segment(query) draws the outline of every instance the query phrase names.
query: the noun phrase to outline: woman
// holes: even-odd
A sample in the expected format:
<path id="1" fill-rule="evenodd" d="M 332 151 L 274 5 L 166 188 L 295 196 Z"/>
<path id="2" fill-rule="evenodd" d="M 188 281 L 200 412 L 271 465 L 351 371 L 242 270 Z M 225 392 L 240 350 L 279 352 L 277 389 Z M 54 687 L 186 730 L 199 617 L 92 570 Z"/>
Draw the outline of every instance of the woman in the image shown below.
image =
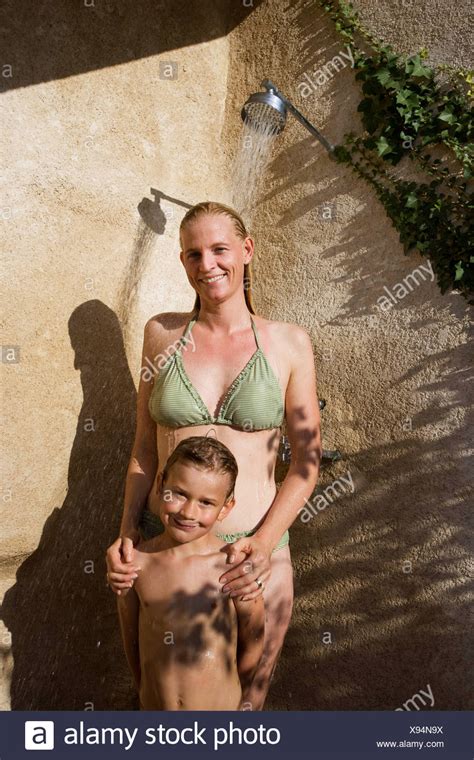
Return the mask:
<path id="1" fill-rule="evenodd" d="M 267 320 L 254 314 L 250 293 L 250 265 L 255 245 L 238 213 L 222 204 L 207 202 L 191 207 L 180 224 L 181 261 L 196 295 L 194 311 L 190 314 L 166 313 L 153 317 L 145 324 L 141 376 L 138 390 L 136 435 L 125 484 L 124 508 L 120 536 L 107 551 L 108 582 L 118 595 L 131 586 L 138 570 L 129 564 L 130 550 L 139 537 L 139 526 L 146 536 L 159 531 L 156 500 L 159 475 L 171 451 L 184 437 L 213 434 L 233 452 L 239 466 L 234 509 L 220 525 L 225 539 L 233 544 L 229 549 L 229 570 L 220 578 L 224 591 L 250 599 L 264 592 L 266 623 L 264 654 L 252 686 L 249 709 L 261 710 L 290 619 L 293 601 L 293 582 L 287 531 L 316 485 L 321 454 L 320 423 L 312 347 L 308 334 L 300 326 Z M 292 463 L 277 493 L 274 476 L 282 423 L 285 417 Z"/>

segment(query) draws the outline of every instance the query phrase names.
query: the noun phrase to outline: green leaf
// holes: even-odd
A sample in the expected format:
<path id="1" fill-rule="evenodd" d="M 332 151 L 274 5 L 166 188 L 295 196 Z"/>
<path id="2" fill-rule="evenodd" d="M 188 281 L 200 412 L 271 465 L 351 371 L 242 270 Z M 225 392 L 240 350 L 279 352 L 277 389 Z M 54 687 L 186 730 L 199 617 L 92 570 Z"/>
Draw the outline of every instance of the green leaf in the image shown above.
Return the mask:
<path id="1" fill-rule="evenodd" d="M 433 73 L 432 69 L 428 67 L 424 66 L 420 63 L 415 63 L 412 73 L 413 77 L 418 77 L 429 78 Z"/>
<path id="2" fill-rule="evenodd" d="M 427 78 L 431 77 L 433 73 L 432 69 L 423 65 L 419 55 L 415 55 L 407 60 L 405 66 L 405 72 L 412 75 L 414 77 L 422 77 Z"/>
<path id="3" fill-rule="evenodd" d="M 395 80 L 393 79 L 392 74 L 390 70 L 386 68 L 381 68 L 376 74 L 377 79 L 383 86 L 388 87 L 396 87 L 400 84 Z"/>
<path id="4" fill-rule="evenodd" d="M 454 124 L 456 120 L 456 118 L 453 113 L 447 110 L 445 110 L 438 114 L 438 119 L 450 124 Z"/>
<path id="5" fill-rule="evenodd" d="M 462 261 L 456 263 L 455 277 L 454 280 L 456 281 L 460 280 L 463 276 L 464 274 L 464 270 L 462 265 Z"/>
<path id="6" fill-rule="evenodd" d="M 396 102 L 399 104 L 414 107 L 419 106 L 419 99 L 417 95 L 413 91 L 406 87 L 403 89 L 398 91 L 396 97 Z"/>
<path id="7" fill-rule="evenodd" d="M 392 147 L 388 142 L 386 138 L 382 135 L 376 142 L 377 150 L 379 156 L 382 156 L 391 151 Z"/>

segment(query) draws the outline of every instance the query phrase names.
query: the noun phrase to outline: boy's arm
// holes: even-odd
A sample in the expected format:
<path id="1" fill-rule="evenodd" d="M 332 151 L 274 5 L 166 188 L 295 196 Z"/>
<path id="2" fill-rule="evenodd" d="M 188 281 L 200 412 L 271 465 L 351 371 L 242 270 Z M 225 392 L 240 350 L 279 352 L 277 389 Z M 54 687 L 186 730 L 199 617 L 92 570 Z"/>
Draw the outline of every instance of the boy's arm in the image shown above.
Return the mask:
<path id="1" fill-rule="evenodd" d="M 238 672 L 242 688 L 242 701 L 244 701 L 251 684 L 263 652 L 265 624 L 265 616 L 263 596 L 259 596 L 249 601 L 242 601 L 237 597 L 233 598 L 238 620 L 238 645 L 237 660 Z"/>
<path id="2" fill-rule="evenodd" d="M 128 664 L 133 676 L 137 691 L 139 691 L 140 686 L 141 672 L 140 668 L 138 626 L 139 620 L 139 598 L 133 586 L 126 595 L 117 597 L 117 607 L 119 616 L 122 639 Z"/>

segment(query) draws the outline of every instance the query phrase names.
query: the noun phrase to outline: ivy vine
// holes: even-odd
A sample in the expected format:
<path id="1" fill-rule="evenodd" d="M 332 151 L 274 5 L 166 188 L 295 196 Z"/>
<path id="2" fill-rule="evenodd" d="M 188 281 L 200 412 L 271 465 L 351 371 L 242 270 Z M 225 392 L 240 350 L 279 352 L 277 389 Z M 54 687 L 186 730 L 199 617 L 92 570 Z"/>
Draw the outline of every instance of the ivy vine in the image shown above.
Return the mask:
<path id="1" fill-rule="evenodd" d="M 356 80 L 361 81 L 363 97 L 358 107 L 365 133 L 358 136 L 352 132 L 345 135 L 342 143 L 335 148 L 335 160 L 349 165 L 358 175 L 371 184 L 398 232 L 405 255 L 414 250 L 429 258 L 442 294 L 455 288 L 468 300 L 474 289 L 474 196 L 472 192 L 474 172 L 474 79 L 473 72 L 444 65 L 434 69 L 426 64 L 428 54 L 425 48 L 411 56 L 398 55 L 390 45 L 383 43 L 362 25 L 351 3 L 340 0 L 318 0 L 334 22 L 337 30 L 352 50 Z M 392 169 L 406 156 L 411 161 L 419 179 L 410 181 L 402 178 Z"/>

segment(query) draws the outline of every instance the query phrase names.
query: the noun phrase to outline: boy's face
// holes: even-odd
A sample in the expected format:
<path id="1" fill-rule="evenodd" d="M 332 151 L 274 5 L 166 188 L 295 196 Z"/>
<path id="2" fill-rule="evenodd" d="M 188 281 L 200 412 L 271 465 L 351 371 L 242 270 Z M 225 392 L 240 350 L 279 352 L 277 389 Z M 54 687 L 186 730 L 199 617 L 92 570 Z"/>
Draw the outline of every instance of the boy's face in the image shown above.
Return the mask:
<path id="1" fill-rule="evenodd" d="M 214 470 L 206 470 L 198 468 L 189 463 L 176 462 L 169 470 L 166 480 L 161 489 L 160 507 L 160 517 L 168 533 L 179 543 L 187 543 L 203 536 L 210 532 L 215 522 L 223 520 L 233 507 L 235 499 L 225 501 L 230 485 L 230 478 L 229 474 Z"/>

